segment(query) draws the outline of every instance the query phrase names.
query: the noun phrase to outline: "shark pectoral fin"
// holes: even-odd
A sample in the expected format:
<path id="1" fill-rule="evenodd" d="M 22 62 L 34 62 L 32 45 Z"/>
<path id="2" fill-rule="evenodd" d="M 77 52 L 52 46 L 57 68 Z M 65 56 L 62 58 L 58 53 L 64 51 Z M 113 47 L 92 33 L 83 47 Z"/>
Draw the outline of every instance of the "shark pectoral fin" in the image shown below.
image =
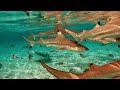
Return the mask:
<path id="1" fill-rule="evenodd" d="M 111 78 L 114 79 L 120 79 L 120 75 L 119 77 Z"/>
<path id="2" fill-rule="evenodd" d="M 66 48 L 61 48 L 58 50 L 66 50 Z"/>
<path id="3" fill-rule="evenodd" d="M 86 39 L 81 38 L 80 41 L 81 42 L 85 41 Z"/>
<path id="4" fill-rule="evenodd" d="M 109 42 L 116 42 L 116 39 L 114 38 L 105 38 L 103 39 Z"/>
<path id="5" fill-rule="evenodd" d="M 76 41 L 78 41 L 78 34 L 67 29 L 64 30 L 70 35 L 75 38 Z"/>
<path id="6" fill-rule="evenodd" d="M 103 43 L 101 44 L 104 45 L 105 45 L 109 43 L 108 41 L 104 40 L 98 40 Z"/>
<path id="7" fill-rule="evenodd" d="M 50 52 L 58 52 L 62 50 L 66 50 L 66 48 L 61 48 L 57 50 L 53 50 Z"/>
<path id="8" fill-rule="evenodd" d="M 90 63 L 92 64 L 88 64 L 88 66 L 90 70 L 93 69 L 97 69 L 101 66 L 94 65 L 96 64 Z"/>
<path id="9" fill-rule="evenodd" d="M 47 71 L 59 79 L 79 79 L 76 74 L 71 73 L 63 71 L 57 70 L 53 68 L 50 67 L 44 63 L 45 62 L 40 61 L 41 65 L 45 68 L 47 69 Z"/>
<path id="10" fill-rule="evenodd" d="M 50 52 L 58 52 L 62 50 L 60 50 L 53 50 Z"/>
<path id="11" fill-rule="evenodd" d="M 51 46 L 49 43 L 48 45 L 46 45 L 47 48 Z"/>
<path id="12" fill-rule="evenodd" d="M 73 79 L 78 79 L 80 78 L 76 75 L 72 73 L 69 73 L 69 74 L 72 78 Z"/>
<path id="13" fill-rule="evenodd" d="M 22 35 L 23 38 L 30 43 L 30 44 L 32 47 L 35 43 L 35 41 L 25 37 L 25 36 Z"/>

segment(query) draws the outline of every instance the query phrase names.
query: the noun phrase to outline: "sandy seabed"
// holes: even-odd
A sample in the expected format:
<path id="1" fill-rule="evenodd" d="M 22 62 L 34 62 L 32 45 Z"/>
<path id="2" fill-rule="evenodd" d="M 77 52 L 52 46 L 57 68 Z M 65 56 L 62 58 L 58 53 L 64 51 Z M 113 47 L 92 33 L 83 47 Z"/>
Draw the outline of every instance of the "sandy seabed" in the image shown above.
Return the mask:
<path id="1" fill-rule="evenodd" d="M 30 52 L 32 56 L 31 60 L 28 59 L 28 48 L 25 48 L 25 46 L 29 45 L 27 42 L 22 39 L 22 40 L 18 42 L 10 41 L 6 43 L 2 43 L 0 46 L 0 79 L 56 79 L 56 77 L 55 77 L 48 72 L 47 71 L 46 69 L 42 67 L 39 61 L 42 60 L 48 65 L 56 69 L 64 71 L 70 71 L 74 73 L 82 73 L 88 68 L 88 64 L 91 63 L 93 63 L 97 65 L 103 65 L 110 62 L 115 61 L 120 59 L 120 48 L 117 47 L 117 44 L 115 44 L 101 45 L 101 43 L 97 42 L 95 42 L 87 41 L 81 43 L 89 48 L 89 50 L 88 51 L 80 52 L 75 52 L 64 50 L 65 51 L 55 52 L 51 52 L 51 50 L 55 50 L 57 48 L 52 47 L 46 48 L 44 44 L 43 46 L 35 45 L 30 51 Z M 16 54 L 18 58 L 14 59 L 13 59 L 12 55 L 15 54 Z M 36 54 L 35 53 L 35 52 L 43 53 L 41 54 L 41 56 Z M 109 54 L 112 54 L 112 56 L 109 56 Z M 80 53 L 83 55 L 82 57 L 80 54 Z M 43 56 L 42 54 L 44 54 L 44 56 Z M 47 53 L 47 56 L 45 56 L 46 55 Z"/>

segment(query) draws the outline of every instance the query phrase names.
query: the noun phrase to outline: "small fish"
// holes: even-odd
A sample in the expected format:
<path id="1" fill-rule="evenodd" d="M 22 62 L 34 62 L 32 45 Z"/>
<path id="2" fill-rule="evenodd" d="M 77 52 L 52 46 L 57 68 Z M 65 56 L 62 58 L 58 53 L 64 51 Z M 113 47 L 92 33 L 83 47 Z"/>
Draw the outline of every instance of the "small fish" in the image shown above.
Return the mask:
<path id="1" fill-rule="evenodd" d="M 85 56 L 84 55 L 80 53 L 80 57 L 85 58 Z"/>
<path id="2" fill-rule="evenodd" d="M 30 11 L 25 11 L 26 15 L 29 16 L 30 16 Z"/>
<path id="3" fill-rule="evenodd" d="M 58 65 L 63 65 L 65 63 L 61 62 L 57 62 L 59 63 L 54 63 Z"/>
<path id="4" fill-rule="evenodd" d="M 28 60 L 31 60 L 33 56 L 30 54 L 28 56 Z"/>
<path id="5" fill-rule="evenodd" d="M 3 65 L 0 63 L 0 69 L 1 69 Z"/>
<path id="6" fill-rule="evenodd" d="M 17 59 L 18 58 L 16 54 L 13 54 L 12 57 L 13 59 Z"/>
<path id="7" fill-rule="evenodd" d="M 30 45 L 29 48 L 30 49 L 33 47 Z"/>
<path id="8" fill-rule="evenodd" d="M 113 58 L 115 57 L 111 54 L 108 54 L 109 57 Z"/>
<path id="9" fill-rule="evenodd" d="M 120 45 L 117 46 L 120 48 Z"/>
<path id="10" fill-rule="evenodd" d="M 21 48 L 29 48 L 29 46 L 24 46 Z"/>
<path id="11" fill-rule="evenodd" d="M 50 57 L 50 55 L 46 53 L 46 54 L 39 52 L 34 51 L 36 52 L 34 53 L 40 56 L 46 57 Z"/>
<path id="12" fill-rule="evenodd" d="M 13 44 L 9 47 L 15 47 L 15 45 Z"/>

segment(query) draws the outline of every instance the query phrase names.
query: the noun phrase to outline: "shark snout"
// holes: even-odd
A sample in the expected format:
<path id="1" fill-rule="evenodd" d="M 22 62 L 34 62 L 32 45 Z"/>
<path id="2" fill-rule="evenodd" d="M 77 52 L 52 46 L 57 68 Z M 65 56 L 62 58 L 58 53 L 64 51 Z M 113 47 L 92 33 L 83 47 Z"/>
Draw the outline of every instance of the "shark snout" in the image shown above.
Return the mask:
<path id="1" fill-rule="evenodd" d="M 84 46 L 80 49 L 83 51 L 86 51 L 90 49 Z"/>
<path id="2" fill-rule="evenodd" d="M 85 50 L 89 50 L 89 48 L 85 47 Z"/>

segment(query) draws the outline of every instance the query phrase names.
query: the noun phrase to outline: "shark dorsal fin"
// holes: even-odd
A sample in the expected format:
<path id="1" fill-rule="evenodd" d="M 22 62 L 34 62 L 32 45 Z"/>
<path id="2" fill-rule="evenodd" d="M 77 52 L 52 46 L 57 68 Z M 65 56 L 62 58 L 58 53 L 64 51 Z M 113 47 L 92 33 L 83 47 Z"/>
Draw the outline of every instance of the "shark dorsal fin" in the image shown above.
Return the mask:
<path id="1" fill-rule="evenodd" d="M 57 35 L 59 35 L 55 38 L 64 38 L 64 36 L 60 30 L 57 32 Z"/>
<path id="2" fill-rule="evenodd" d="M 100 26 L 101 25 L 97 24 L 96 25 L 93 29 L 94 31 L 95 28 L 99 28 Z"/>
<path id="3" fill-rule="evenodd" d="M 99 68 L 99 67 L 101 67 L 96 65 L 92 63 L 88 65 L 90 69 L 91 70 Z"/>
<path id="4" fill-rule="evenodd" d="M 83 30 L 82 34 L 86 33 L 86 30 Z"/>

